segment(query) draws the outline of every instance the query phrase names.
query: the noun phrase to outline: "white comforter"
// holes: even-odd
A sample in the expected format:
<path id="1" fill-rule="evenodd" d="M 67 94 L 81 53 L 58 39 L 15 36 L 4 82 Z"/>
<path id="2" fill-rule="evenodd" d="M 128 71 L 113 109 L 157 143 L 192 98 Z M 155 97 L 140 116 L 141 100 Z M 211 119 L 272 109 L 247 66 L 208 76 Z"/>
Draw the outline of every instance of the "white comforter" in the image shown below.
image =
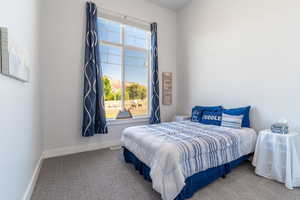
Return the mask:
<path id="1" fill-rule="evenodd" d="M 235 129 L 217 126 L 206 125 L 189 121 L 165 123 L 157 125 L 152 125 L 131 127 L 124 130 L 122 136 L 122 141 L 125 147 L 137 156 L 143 162 L 151 168 L 150 175 L 152 179 L 153 188 L 161 194 L 163 200 L 171 200 L 175 199 L 185 185 L 185 179 L 190 176 L 201 171 L 230 162 L 244 155 L 254 152 L 257 135 L 255 131 L 249 128 Z"/>

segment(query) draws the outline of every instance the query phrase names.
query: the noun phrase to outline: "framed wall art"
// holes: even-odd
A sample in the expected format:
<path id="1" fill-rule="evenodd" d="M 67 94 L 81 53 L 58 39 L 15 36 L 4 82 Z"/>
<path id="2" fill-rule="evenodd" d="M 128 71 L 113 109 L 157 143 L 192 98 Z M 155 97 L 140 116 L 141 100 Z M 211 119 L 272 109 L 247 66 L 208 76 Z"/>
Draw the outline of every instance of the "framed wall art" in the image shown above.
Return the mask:
<path id="1" fill-rule="evenodd" d="M 162 101 L 163 105 L 171 105 L 172 103 L 172 72 L 163 72 L 162 75 Z"/>
<path id="2" fill-rule="evenodd" d="M 4 75 L 22 82 L 27 82 L 29 79 L 29 69 L 26 64 L 24 56 L 22 58 L 16 47 L 12 45 L 10 49 L 9 50 L 9 46 L 8 29 L 4 27 L 0 27 L 0 73 Z"/>

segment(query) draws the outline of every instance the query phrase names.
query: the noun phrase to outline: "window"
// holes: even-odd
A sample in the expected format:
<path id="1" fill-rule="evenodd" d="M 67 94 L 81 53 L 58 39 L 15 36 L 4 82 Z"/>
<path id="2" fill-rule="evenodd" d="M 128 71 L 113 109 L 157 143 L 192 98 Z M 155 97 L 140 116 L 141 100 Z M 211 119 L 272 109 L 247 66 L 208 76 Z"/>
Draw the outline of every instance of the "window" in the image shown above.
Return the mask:
<path id="1" fill-rule="evenodd" d="M 106 118 L 111 119 L 116 118 L 118 112 L 124 108 L 131 111 L 133 117 L 141 117 L 149 115 L 149 95 L 150 53 L 150 32 L 146 30 L 142 29 L 116 21 L 99 17 L 98 19 L 98 23 L 100 42 L 100 51 L 101 63 L 103 71 L 103 76 L 105 99 Z"/>

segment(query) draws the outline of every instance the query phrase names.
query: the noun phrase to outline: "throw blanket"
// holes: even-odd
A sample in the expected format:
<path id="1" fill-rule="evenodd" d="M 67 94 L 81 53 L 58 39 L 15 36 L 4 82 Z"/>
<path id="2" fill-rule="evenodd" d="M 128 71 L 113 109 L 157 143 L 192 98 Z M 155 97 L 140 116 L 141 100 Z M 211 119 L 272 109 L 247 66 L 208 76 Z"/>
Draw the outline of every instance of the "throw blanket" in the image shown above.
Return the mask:
<path id="1" fill-rule="evenodd" d="M 239 135 L 234 133 L 228 128 L 222 128 L 215 126 L 209 126 L 189 121 L 182 122 L 162 123 L 162 124 L 133 127 L 125 129 L 122 136 L 122 140 L 126 148 L 133 152 L 137 157 L 151 168 L 150 175 L 152 179 L 153 188 L 161 194 L 163 200 L 173 200 L 181 191 L 185 184 L 185 179 L 190 176 L 201 171 L 227 163 L 237 159 L 242 156 L 240 152 L 240 148 Z"/>

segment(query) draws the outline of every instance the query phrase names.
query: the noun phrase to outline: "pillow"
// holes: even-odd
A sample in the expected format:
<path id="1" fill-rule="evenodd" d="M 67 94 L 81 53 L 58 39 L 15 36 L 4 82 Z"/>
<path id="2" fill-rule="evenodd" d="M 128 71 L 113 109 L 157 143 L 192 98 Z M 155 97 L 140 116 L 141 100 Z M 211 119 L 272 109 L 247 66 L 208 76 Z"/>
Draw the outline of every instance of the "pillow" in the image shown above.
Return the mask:
<path id="1" fill-rule="evenodd" d="M 242 115 L 232 115 L 224 114 L 223 112 L 222 117 L 222 119 L 221 126 L 226 127 L 234 128 L 236 129 L 240 129 L 242 126 L 242 121 L 244 116 Z"/>
<path id="2" fill-rule="evenodd" d="M 250 127 L 250 123 L 249 114 L 251 106 L 247 106 L 247 107 L 236 108 L 230 109 L 225 109 L 224 108 L 223 113 L 230 115 L 234 115 L 238 116 L 239 115 L 243 115 L 242 126 L 243 127 L 251 128 Z"/>
<path id="3" fill-rule="evenodd" d="M 221 111 L 223 109 L 222 106 L 195 106 L 192 110 L 192 112 L 191 121 L 196 122 L 200 122 L 202 118 L 203 111 Z"/>
<path id="4" fill-rule="evenodd" d="M 199 122 L 204 124 L 220 126 L 221 125 L 222 117 L 222 110 L 216 111 L 205 111 L 207 110 L 203 111 L 202 117 L 200 121 Z"/>
<path id="5" fill-rule="evenodd" d="M 199 122 L 199 121 L 201 114 L 201 110 L 199 108 L 195 107 L 192 109 L 191 121 L 194 122 Z"/>

